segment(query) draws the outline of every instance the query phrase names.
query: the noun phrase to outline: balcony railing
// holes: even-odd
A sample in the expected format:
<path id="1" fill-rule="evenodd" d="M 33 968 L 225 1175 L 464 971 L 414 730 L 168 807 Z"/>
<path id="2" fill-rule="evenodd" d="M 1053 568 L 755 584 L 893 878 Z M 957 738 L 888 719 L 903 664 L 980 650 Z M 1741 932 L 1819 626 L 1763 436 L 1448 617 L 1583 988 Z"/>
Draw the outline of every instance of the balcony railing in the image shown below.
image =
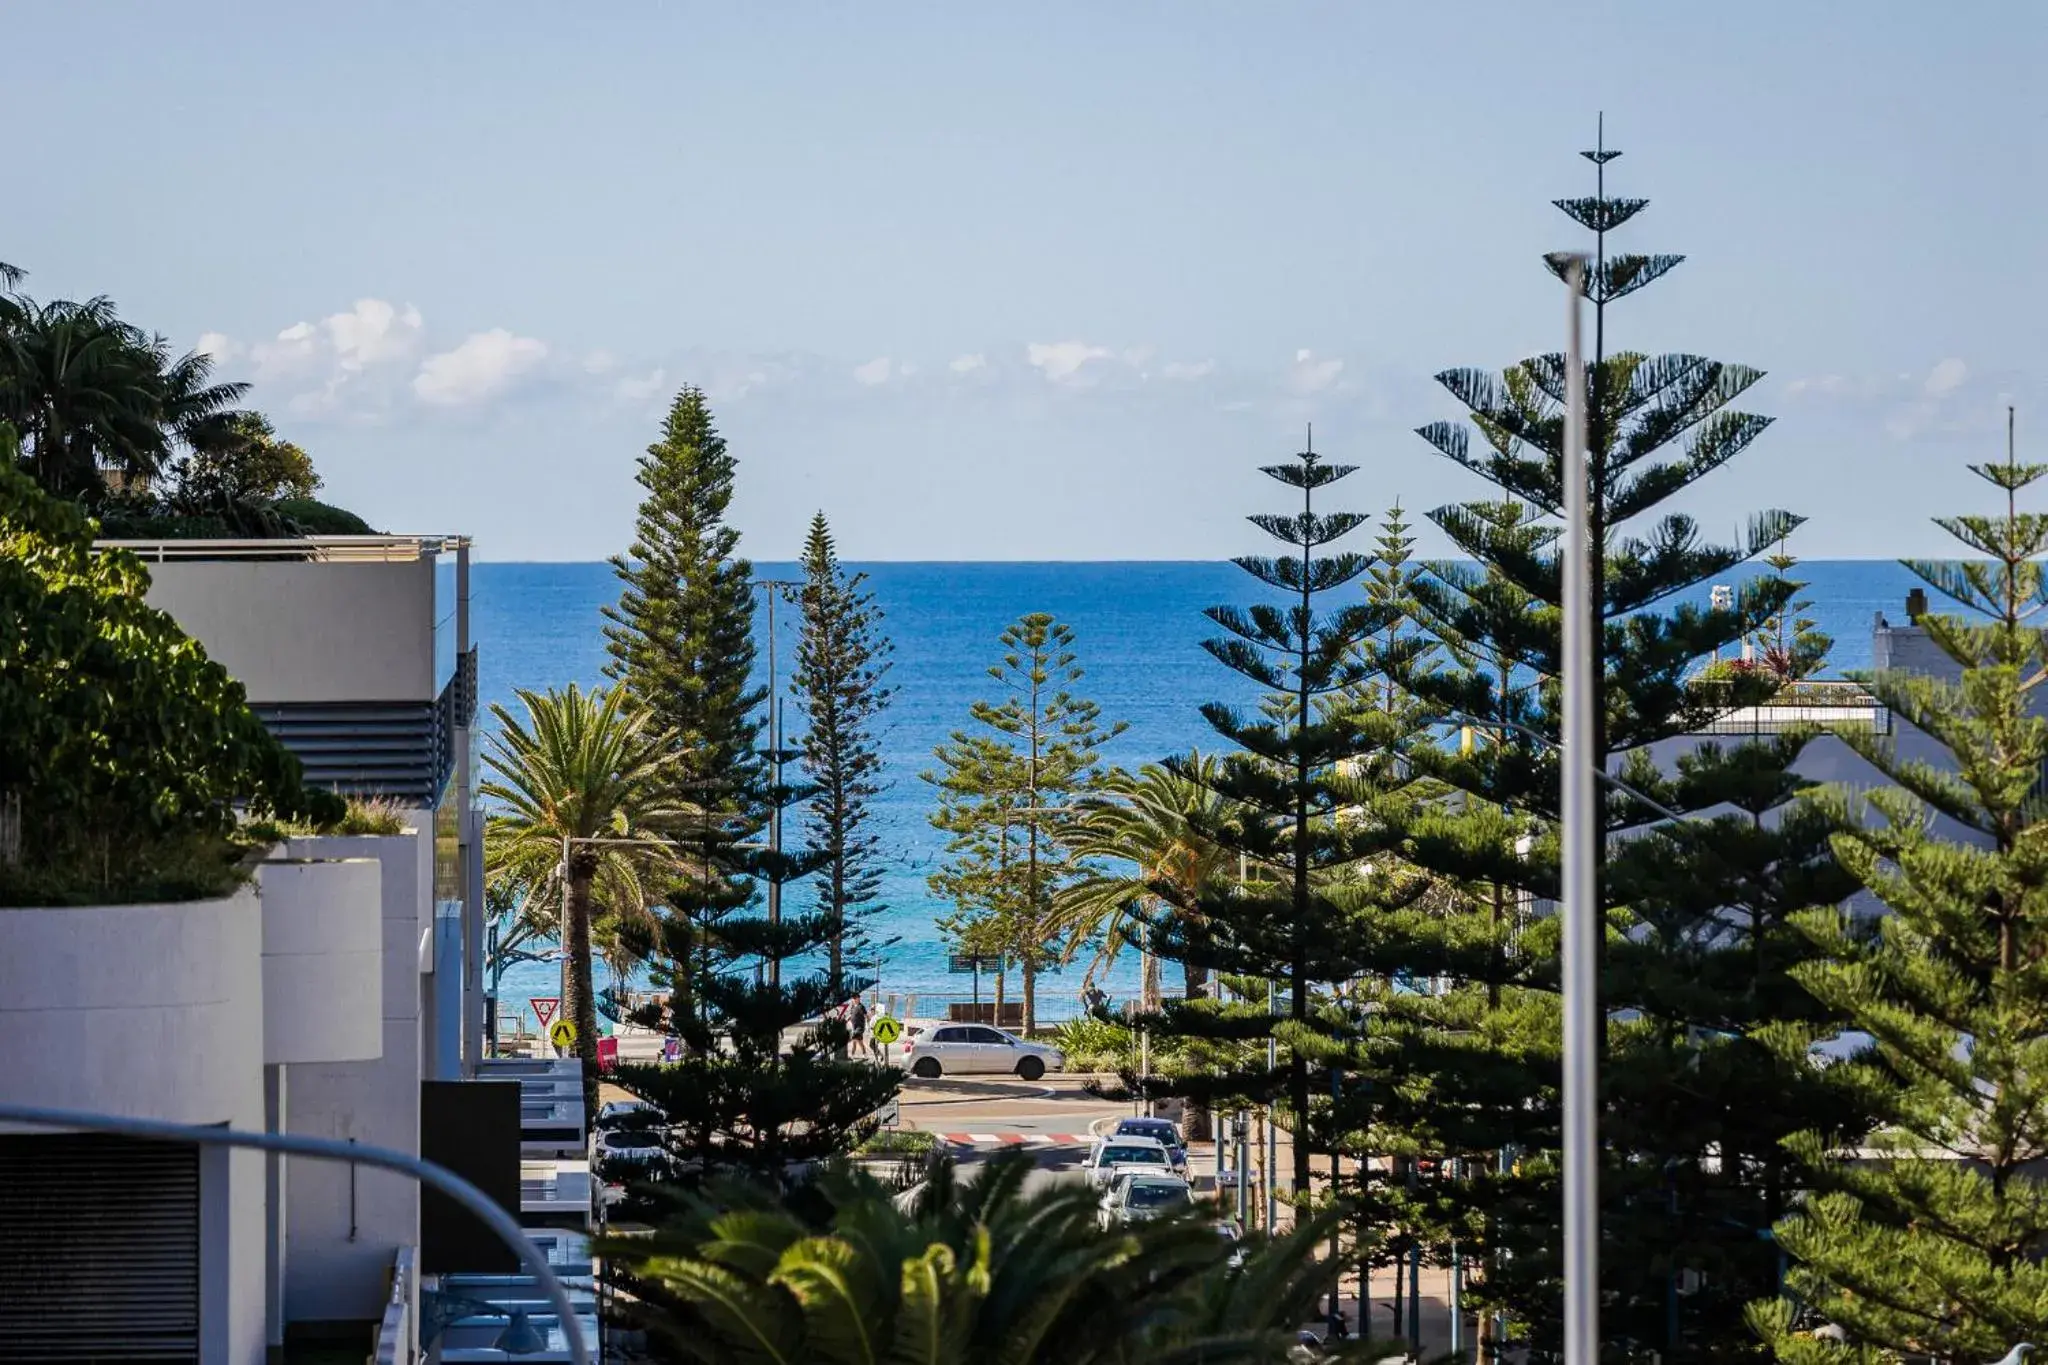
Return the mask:
<path id="1" fill-rule="evenodd" d="M 477 707 L 477 653 L 474 647 L 459 656 L 453 677 L 433 702 L 325 702 L 252 704 L 251 708 L 278 740 L 301 760 L 308 782 L 348 795 L 392 798 L 432 805 L 445 787 L 459 757 L 458 729 L 472 724 Z"/>
<path id="2" fill-rule="evenodd" d="M 124 549 L 147 561 L 236 559 L 353 562 L 410 562 L 465 548 L 471 543 L 468 537 L 456 535 L 330 535 L 274 539 L 118 539 L 96 541 L 96 549 Z"/>
<path id="3" fill-rule="evenodd" d="M 1709 735 L 1750 735 L 1775 733 L 1802 727 L 1847 727 L 1885 735 L 1891 732 L 1891 712 L 1861 685 L 1850 680 L 1809 680 L 1785 684 L 1777 693 L 1762 702 L 1732 708 L 1694 729 L 1694 733 Z M 1702 696 L 1711 700 L 1714 682 L 1695 683 Z"/>

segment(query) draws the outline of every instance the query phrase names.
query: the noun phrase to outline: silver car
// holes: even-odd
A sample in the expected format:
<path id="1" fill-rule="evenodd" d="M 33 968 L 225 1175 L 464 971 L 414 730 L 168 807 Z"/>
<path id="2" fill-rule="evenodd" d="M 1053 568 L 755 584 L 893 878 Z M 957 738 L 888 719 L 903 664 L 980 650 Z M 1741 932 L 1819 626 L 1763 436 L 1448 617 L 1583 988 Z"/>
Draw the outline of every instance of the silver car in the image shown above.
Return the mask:
<path id="1" fill-rule="evenodd" d="M 1091 1187 L 1107 1187 L 1117 1176 L 1125 1174 L 1171 1177 L 1173 1173 L 1168 1149 L 1156 1140 L 1136 1137 L 1121 1137 L 1097 1141 L 1083 1168 Z"/>
<path id="2" fill-rule="evenodd" d="M 940 1024 L 913 1038 L 904 1061 L 912 1075 L 930 1079 L 947 1074 L 1008 1073 L 1033 1081 L 1064 1067 L 1064 1056 L 1055 1048 L 1026 1041 L 1000 1029 L 976 1024 Z"/>
<path id="3" fill-rule="evenodd" d="M 1187 1181 L 1174 1176 L 1131 1173 L 1117 1176 L 1099 1205 L 1099 1222 L 1105 1230 L 1162 1216 L 1170 1212 L 1191 1208 L 1195 1202 L 1192 1190 Z"/>

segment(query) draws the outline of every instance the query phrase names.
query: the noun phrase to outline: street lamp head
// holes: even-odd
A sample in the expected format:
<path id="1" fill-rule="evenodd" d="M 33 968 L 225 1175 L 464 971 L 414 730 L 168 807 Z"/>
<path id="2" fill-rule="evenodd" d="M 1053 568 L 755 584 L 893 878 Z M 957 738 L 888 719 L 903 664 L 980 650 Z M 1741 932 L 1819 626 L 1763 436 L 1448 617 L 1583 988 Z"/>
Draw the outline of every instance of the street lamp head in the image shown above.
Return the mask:
<path id="1" fill-rule="evenodd" d="M 1585 274 L 1590 258 L 1586 252 L 1561 251 L 1546 254 L 1545 260 L 1550 269 L 1576 292 L 1583 293 Z"/>

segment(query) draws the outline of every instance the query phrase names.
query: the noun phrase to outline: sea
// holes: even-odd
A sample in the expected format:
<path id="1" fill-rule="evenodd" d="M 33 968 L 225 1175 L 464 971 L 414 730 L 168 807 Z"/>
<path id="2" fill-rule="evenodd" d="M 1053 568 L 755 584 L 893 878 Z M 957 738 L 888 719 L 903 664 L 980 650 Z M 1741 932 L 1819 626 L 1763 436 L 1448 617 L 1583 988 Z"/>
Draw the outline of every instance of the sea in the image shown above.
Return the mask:
<path id="1" fill-rule="evenodd" d="M 1000 659 L 1002 630 L 1028 612 L 1049 612 L 1072 629 L 1083 677 L 1073 690 L 1099 703 L 1104 720 L 1127 726 L 1103 751 L 1107 760 L 1130 768 L 1193 748 L 1225 749 L 1197 708 L 1206 701 L 1253 701 L 1250 686 L 1202 649 L 1218 630 L 1203 614 L 1207 606 L 1256 600 L 1256 584 L 1233 564 L 1214 562 L 884 562 L 847 567 L 864 575 L 896 652 L 888 680 L 897 690 L 879 731 L 887 788 L 873 806 L 885 863 L 880 908 L 871 922 L 876 938 L 888 941 L 876 989 L 924 1015 L 942 1012 L 946 1001 L 991 997 L 992 981 L 953 973 L 935 919 L 951 910 L 926 885 L 944 854 L 944 836 L 931 827 L 933 751 L 955 730 L 970 728 L 969 705 L 997 694 L 988 669 Z M 602 684 L 606 656 L 600 609 L 618 596 L 615 573 L 603 563 L 499 563 L 472 567 L 472 620 L 483 703 L 519 711 L 516 690 Z M 1837 675 L 1869 666 L 1875 616 L 1901 620 L 1913 575 L 1893 561 L 1812 561 L 1797 566 L 1814 619 L 1834 642 L 1826 673 Z M 506 1013 L 558 992 L 558 966 L 524 962 L 507 969 L 499 992 Z M 1055 1020 L 1076 1013 L 1088 953 L 1064 969 L 1040 977 L 1039 1016 Z M 777 607 L 774 624 L 778 689 L 786 695 L 798 624 L 794 605 Z M 1113 1000 L 1137 988 L 1136 953 L 1125 952 L 1100 980 Z M 770 631 L 766 611 L 756 611 L 757 682 L 768 683 Z M 756 563 L 757 578 L 800 578 L 794 564 Z M 1711 584 L 1671 600 L 1707 602 Z M 798 726 L 794 701 L 785 708 L 786 735 Z M 800 907 L 805 899 L 800 885 L 786 894 Z"/>

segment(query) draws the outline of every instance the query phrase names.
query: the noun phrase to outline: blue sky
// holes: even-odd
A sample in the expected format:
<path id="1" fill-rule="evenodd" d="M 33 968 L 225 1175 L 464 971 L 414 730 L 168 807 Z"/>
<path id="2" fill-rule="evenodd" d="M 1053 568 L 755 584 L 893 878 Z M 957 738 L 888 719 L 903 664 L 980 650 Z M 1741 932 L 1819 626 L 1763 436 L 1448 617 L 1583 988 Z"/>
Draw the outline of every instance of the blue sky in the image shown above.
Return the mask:
<path id="1" fill-rule="evenodd" d="M 733 516 L 755 558 L 786 559 L 821 506 L 850 558 L 1216 558 L 1256 543 L 1241 516 L 1275 503 L 1254 465 L 1295 448 L 1312 419 L 1319 446 L 1358 464 L 1356 505 L 1425 508 L 1483 491 L 1411 433 L 1456 409 L 1428 378 L 1449 365 L 1499 365 L 1558 344 L 1563 300 L 1537 258 L 1578 238 L 1548 201 L 1592 189 L 1579 151 L 1606 110 L 1615 190 L 1653 201 L 1616 245 L 1691 259 L 1609 316 L 1621 346 L 1702 352 L 1769 370 L 1750 403 L 1778 424 L 1684 504 L 1713 529 L 1772 504 L 1812 518 L 1795 547 L 1812 558 L 1944 551 L 1927 515 L 1982 503 L 1960 461 L 2001 454 L 2004 402 L 2020 404 L 2022 441 L 2048 423 L 2048 170 L 2038 73 L 2048 61 L 2048 12 L 2032 4 L 1199 4 L 191 4 L 21 5 L 7 20 L 11 182 L 0 245 L 38 296 L 112 294 L 132 319 L 216 354 L 327 473 L 330 495 L 392 530 L 470 530 L 491 559 L 596 559 L 627 540 L 634 462 L 678 384 L 704 385 L 743 464 Z"/>

